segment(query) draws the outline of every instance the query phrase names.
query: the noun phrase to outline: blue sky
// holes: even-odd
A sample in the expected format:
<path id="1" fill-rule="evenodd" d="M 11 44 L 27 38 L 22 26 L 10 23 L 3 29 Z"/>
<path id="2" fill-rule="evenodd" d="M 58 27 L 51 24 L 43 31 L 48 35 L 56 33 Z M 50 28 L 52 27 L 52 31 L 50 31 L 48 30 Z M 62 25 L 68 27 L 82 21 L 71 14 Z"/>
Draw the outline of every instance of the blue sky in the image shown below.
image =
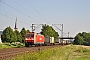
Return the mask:
<path id="1" fill-rule="evenodd" d="M 0 0 L 0 22 L 1 20 L 0 25 L 0 29 L 4 29 L 8 26 L 12 26 L 10 27 L 14 28 L 14 25 L 16 17 L 17 17 L 18 23 L 18 29 L 21 30 L 23 26 L 24 27 L 27 29 L 31 30 L 31 27 L 30 27 L 32 23 L 38 24 L 47 23 L 50 25 L 53 24 L 64 24 L 64 31 L 65 33 L 70 32 L 70 36 L 75 36 L 77 33 L 85 31 L 86 32 L 90 32 L 90 27 L 89 29 L 90 23 L 90 0 Z M 61 30 L 61 26 L 56 25 L 60 28 Z M 41 29 L 35 29 L 38 31 Z M 57 30 L 58 32 L 60 31 L 58 30 Z M 55 26 L 54 28 L 56 29 Z M 4 2 L 6 3 L 3 3 Z"/>

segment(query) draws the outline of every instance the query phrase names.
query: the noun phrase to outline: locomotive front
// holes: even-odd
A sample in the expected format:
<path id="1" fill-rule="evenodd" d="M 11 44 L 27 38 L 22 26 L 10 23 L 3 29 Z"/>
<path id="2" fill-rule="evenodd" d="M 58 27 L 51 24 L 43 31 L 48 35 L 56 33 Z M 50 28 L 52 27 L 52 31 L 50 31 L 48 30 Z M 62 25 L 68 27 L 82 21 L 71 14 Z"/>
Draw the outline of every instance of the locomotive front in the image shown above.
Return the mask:
<path id="1" fill-rule="evenodd" d="M 33 45 L 37 46 L 35 45 L 43 45 L 44 43 L 44 36 L 42 35 L 40 35 L 34 32 L 29 32 L 31 33 L 27 33 L 25 36 L 25 46 L 28 47 L 29 47 L 30 44 L 32 46 Z"/>
<path id="2" fill-rule="evenodd" d="M 26 33 L 25 38 L 25 46 L 28 47 L 29 45 L 33 45 L 34 43 L 34 33 Z"/>

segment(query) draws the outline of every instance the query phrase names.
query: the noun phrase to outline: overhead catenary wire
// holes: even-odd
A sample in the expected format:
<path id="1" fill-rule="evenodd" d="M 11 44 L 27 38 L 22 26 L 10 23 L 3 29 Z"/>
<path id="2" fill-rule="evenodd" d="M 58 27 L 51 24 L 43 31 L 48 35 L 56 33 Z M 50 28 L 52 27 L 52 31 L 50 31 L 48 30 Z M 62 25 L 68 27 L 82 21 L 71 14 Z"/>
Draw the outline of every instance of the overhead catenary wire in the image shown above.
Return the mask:
<path id="1" fill-rule="evenodd" d="M 13 7 L 5 2 L 1 0 L 0 1 L 1 2 L 6 5 L 13 9 L 26 16 L 30 18 L 31 18 L 31 17 L 17 9 Z M 0 15 L 2 15 L 10 18 L 14 20 L 16 19 L 14 18 L 13 18 L 7 15 L 3 14 Z M 24 22 L 23 23 L 27 24 L 28 23 Z M 21 22 L 23 21 L 19 20 Z M 32 19 L 34 20 L 33 17 Z M 30 24 L 29 23 L 29 25 L 30 25 Z"/>
<path id="2" fill-rule="evenodd" d="M 30 13 L 31 13 L 30 10 L 27 9 L 18 3 L 14 0 L 12 0 L 13 2 L 25 10 L 26 10 Z M 32 14 L 34 15 L 33 12 Z M 24 18 L 24 20 L 25 20 L 25 19 Z M 35 19 L 35 21 L 36 21 L 36 20 Z"/>
<path id="3" fill-rule="evenodd" d="M 26 22 L 28 22 L 29 21 L 25 21 L 26 20 L 20 17 L 15 16 L 12 14 L 7 13 L 3 14 L 5 13 L 0 13 L 0 14 L 9 18 L 15 20 L 15 18 L 18 18 L 20 20 L 18 21 L 26 24 L 29 25 L 31 24 Z M 5 12 L 4 10 L 3 12 Z M 22 21 L 23 19 L 24 21 Z"/>
<path id="4" fill-rule="evenodd" d="M 16 20 L 16 18 L 11 17 L 6 14 L 4 14 L 0 13 L 2 15 L 14 20 Z M 31 25 L 30 24 L 20 20 L 17 21 L 24 23 L 25 24 Z"/>
<path id="5" fill-rule="evenodd" d="M 57 25 L 61 25 L 62 27 L 62 24 L 52 24 L 52 26 L 54 26 L 59 30 L 61 31 L 61 37 L 65 36 L 63 35 L 67 36 L 69 35 L 65 35 L 67 34 L 63 32 L 63 28 L 61 29 L 56 26 Z"/>
<path id="6" fill-rule="evenodd" d="M 28 5 L 32 7 L 33 10 L 37 12 L 37 15 L 38 13 L 41 18 L 43 17 L 43 22 L 44 20 L 47 24 L 49 22 L 46 22 L 45 17 L 39 12 L 37 8 L 36 9 L 34 5 L 33 7 L 33 4 L 29 1 L 31 0 L 25 0 Z"/>
<path id="7" fill-rule="evenodd" d="M 31 17 L 17 9 L 13 7 L 5 2 L 1 0 L 0 1 L 1 2 L 6 5 L 13 9 L 26 16 L 32 19 L 33 20 L 37 21 L 38 22 L 40 22 Z M 38 11 L 34 6 L 33 5 L 34 9 L 36 9 Z M 28 4 L 29 4 L 29 3 L 28 2 Z M 44 21 L 45 21 L 45 20 L 44 19 Z"/>
<path id="8" fill-rule="evenodd" d="M 1 2 L 6 5 L 13 9 L 26 16 L 32 19 L 33 20 L 37 21 L 38 22 L 40 21 L 38 21 L 33 18 L 22 12 L 15 8 L 11 6 L 5 2 L 1 0 L 0 1 Z"/>
<path id="9" fill-rule="evenodd" d="M 23 12 L 6 3 L 6 2 L 3 1 L 3 0 L 0 0 L 0 2 L 2 2 L 4 4 L 10 7 L 11 8 L 28 17 L 31 18 L 31 19 L 36 20 L 32 18 L 32 17 L 24 13 Z M 27 1 L 28 4 L 37 12 L 37 14 L 39 14 L 39 15 L 44 18 L 43 15 L 35 8 L 29 0 L 24 0 Z M 16 19 L 4 14 L 4 16 L 10 17 L 8 17 L 15 20 Z M 23 22 L 23 23 L 28 24 L 29 23 L 23 22 L 24 21 L 18 20 L 18 21 Z M 21 5 L 17 3 L 18 5 Z M 43 21 L 45 21 L 44 19 Z M 14 1 L 14 0 L 11 1 Z M 21 7 L 23 8 L 22 6 Z M 3 14 L 0 14 L 3 15 Z M 37 20 L 36 21 L 37 21 Z M 30 24 L 29 25 L 30 25 Z"/>
<path id="10" fill-rule="evenodd" d="M 27 9 L 18 3 L 14 0 L 12 0 L 14 3 L 21 7 L 25 10 L 26 10 L 31 13 L 31 11 Z M 32 12 L 32 14 L 33 14 L 33 13 Z"/>
<path id="11" fill-rule="evenodd" d="M 36 9 L 30 1 L 31 0 L 25 0 L 28 4 L 29 5 L 34 9 L 37 13 L 38 14 L 44 18 L 43 22 L 44 20 L 45 22 L 45 19 L 41 13 Z M 65 34 L 63 35 L 67 36 L 69 35 L 66 35 L 63 31 L 57 27 L 57 30 L 58 28 L 61 32 L 62 31 L 63 34 L 61 35 Z M 49 24 L 49 22 L 46 23 Z"/>
<path id="12" fill-rule="evenodd" d="M 31 5 L 37 12 L 38 13 L 44 18 L 44 16 L 38 11 L 36 7 L 34 7 L 32 3 L 28 0 L 28 1 Z"/>
<path id="13" fill-rule="evenodd" d="M 0 13 L 2 15 L 12 19 L 15 17 L 16 17 L 20 20 L 26 20 L 26 19 L 19 17 L 15 16 L 12 14 L 5 13 L 5 10 L 4 12 L 3 10 L 4 13 Z"/>

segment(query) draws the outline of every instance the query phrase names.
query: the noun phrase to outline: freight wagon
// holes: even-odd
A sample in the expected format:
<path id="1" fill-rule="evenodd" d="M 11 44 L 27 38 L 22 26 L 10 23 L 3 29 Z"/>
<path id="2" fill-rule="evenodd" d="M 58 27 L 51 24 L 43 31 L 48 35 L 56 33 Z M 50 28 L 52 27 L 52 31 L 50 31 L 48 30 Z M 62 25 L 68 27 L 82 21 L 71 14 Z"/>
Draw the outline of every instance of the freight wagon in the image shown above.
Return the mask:
<path id="1" fill-rule="evenodd" d="M 61 45 L 66 45 L 66 40 L 62 40 L 61 43 Z"/>
<path id="2" fill-rule="evenodd" d="M 44 43 L 44 36 L 42 35 L 40 35 L 34 32 L 29 32 L 31 33 L 26 33 L 25 38 L 25 46 L 28 47 L 29 47 L 30 44 L 32 46 L 33 45 L 37 46 L 35 45 L 43 45 Z"/>
<path id="3" fill-rule="evenodd" d="M 57 38 L 55 42 L 55 45 L 60 45 L 61 43 L 61 42 L 60 38 Z"/>
<path id="4" fill-rule="evenodd" d="M 44 45 L 54 45 L 54 37 L 45 37 L 44 40 L 45 38 Z"/>

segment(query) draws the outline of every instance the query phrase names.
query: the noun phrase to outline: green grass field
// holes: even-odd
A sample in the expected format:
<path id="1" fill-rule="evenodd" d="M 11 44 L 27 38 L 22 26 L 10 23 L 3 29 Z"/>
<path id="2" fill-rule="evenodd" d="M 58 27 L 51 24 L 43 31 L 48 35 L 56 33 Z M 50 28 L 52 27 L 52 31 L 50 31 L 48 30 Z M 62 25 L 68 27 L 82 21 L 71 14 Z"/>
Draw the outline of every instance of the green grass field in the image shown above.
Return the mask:
<path id="1" fill-rule="evenodd" d="M 59 46 L 61 47 L 52 48 L 44 50 L 41 50 L 37 52 L 30 53 L 27 51 L 23 54 L 18 55 L 11 60 L 90 60 L 90 50 L 80 47 L 82 46 L 69 45 L 67 46 L 61 46 L 63 47 Z"/>
<path id="2" fill-rule="evenodd" d="M 24 47 L 24 44 L 20 43 L 19 44 L 13 43 L 12 44 L 8 43 L 2 43 L 4 44 L 0 44 L 0 49 L 11 48 L 13 48 Z"/>

